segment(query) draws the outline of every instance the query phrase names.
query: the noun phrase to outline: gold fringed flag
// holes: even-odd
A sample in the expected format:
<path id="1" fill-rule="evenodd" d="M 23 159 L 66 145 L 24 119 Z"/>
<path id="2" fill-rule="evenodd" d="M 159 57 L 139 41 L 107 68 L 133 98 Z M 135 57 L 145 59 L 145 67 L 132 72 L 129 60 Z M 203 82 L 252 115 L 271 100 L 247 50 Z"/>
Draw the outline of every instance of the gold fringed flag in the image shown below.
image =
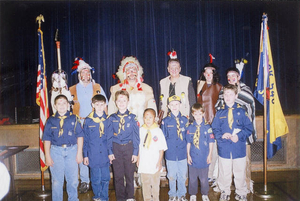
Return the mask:
<path id="1" fill-rule="evenodd" d="M 267 15 L 264 14 L 263 16 L 261 28 L 260 47 L 260 53 L 258 66 L 257 77 L 255 85 L 254 96 L 260 103 L 266 107 L 267 112 L 267 158 L 271 158 L 275 155 L 276 151 L 281 148 L 281 137 L 289 132 L 287 124 L 282 110 L 277 91 L 276 84 L 273 62 L 269 37 L 267 19 L 268 21 Z M 264 96 L 266 93 L 266 105 L 264 105 Z"/>
<path id="2" fill-rule="evenodd" d="M 44 148 L 42 140 L 43 133 L 44 131 L 44 127 L 46 123 L 47 118 L 49 117 L 48 98 L 47 83 L 45 65 L 44 49 L 43 42 L 43 33 L 39 27 L 38 32 L 38 64 L 37 81 L 36 102 L 40 107 L 40 126 L 39 135 L 40 155 L 40 159 L 41 171 L 45 171 L 48 167 L 45 164 L 45 157 Z"/>

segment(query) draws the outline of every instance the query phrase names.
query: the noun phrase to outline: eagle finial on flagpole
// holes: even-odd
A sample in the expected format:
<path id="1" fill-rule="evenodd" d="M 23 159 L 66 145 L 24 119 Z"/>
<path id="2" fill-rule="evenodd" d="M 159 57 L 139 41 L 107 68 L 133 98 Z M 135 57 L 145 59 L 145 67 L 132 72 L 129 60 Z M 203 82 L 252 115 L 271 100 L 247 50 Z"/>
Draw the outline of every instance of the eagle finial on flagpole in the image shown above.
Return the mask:
<path id="1" fill-rule="evenodd" d="M 44 22 L 44 17 L 41 13 L 40 15 L 36 17 L 36 21 L 37 21 L 39 25 L 39 30 L 41 27 L 41 22 Z"/>
<path id="2" fill-rule="evenodd" d="M 264 12 L 262 17 L 262 21 L 267 20 L 268 16 L 267 18 L 267 13 Z"/>

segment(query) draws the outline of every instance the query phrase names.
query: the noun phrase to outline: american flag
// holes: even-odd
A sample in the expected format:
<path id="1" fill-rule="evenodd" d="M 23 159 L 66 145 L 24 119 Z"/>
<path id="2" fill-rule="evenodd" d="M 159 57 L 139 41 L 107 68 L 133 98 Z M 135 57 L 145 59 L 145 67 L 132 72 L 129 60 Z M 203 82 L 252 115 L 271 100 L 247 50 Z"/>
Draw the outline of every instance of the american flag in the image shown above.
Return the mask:
<path id="1" fill-rule="evenodd" d="M 44 148 L 43 144 L 42 139 L 43 134 L 46 121 L 49 116 L 48 99 L 47 83 L 45 65 L 44 49 L 43 42 L 43 33 L 39 28 L 38 30 L 38 64 L 37 81 L 36 102 L 40 107 L 40 128 L 39 135 L 40 155 L 40 160 L 41 170 L 42 172 L 46 170 L 48 168 L 45 164 L 45 157 Z"/>

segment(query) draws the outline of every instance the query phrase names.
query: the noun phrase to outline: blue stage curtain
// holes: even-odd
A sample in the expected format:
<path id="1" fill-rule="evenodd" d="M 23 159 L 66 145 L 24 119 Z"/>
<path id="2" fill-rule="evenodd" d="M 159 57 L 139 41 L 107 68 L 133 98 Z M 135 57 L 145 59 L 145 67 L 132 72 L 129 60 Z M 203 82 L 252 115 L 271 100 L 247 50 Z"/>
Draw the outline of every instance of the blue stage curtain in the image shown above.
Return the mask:
<path id="1" fill-rule="evenodd" d="M 20 2 L 0 1 L 1 33 L 0 38 L 1 50 L 0 54 L 1 62 L 0 74 L 1 80 L 0 113 L 14 118 L 14 107 L 35 106 L 36 77 L 38 60 L 37 55 L 37 30 L 38 26 L 35 20 L 39 14 L 44 14 L 45 22 L 41 24 L 44 35 L 45 56 L 49 90 L 51 86 L 51 73 L 57 69 L 57 53 L 54 39 L 56 29 L 58 29 L 61 43 L 61 55 L 62 69 L 68 73 L 68 86 L 78 83 L 77 76 L 70 74 L 73 61 L 75 57 L 81 57 L 96 70 L 93 76 L 96 82 L 102 85 L 108 97 L 110 96 L 109 88 L 117 82 L 111 77 L 116 71 L 122 57 L 132 55 L 137 57 L 144 69 L 144 79 L 146 83 L 153 87 L 155 97 L 158 102 L 159 94 L 159 80 L 167 76 L 167 52 L 174 48 L 177 52 L 182 68 L 181 74 L 191 77 L 195 87 L 203 66 L 209 62 L 209 52 L 215 57 L 214 63 L 218 66 L 222 84 L 226 83 L 225 69 L 234 65 L 234 60 L 244 57 L 248 60 L 242 81 L 253 89 L 257 71 L 260 35 L 260 25 L 263 12 L 267 12 L 269 19 L 269 30 L 278 90 L 284 113 L 299 113 L 299 58 L 299 12 L 300 2 L 266 1 L 222 1 L 101 1 L 28 1 Z M 263 108 L 257 103 L 257 108 L 259 112 Z"/>

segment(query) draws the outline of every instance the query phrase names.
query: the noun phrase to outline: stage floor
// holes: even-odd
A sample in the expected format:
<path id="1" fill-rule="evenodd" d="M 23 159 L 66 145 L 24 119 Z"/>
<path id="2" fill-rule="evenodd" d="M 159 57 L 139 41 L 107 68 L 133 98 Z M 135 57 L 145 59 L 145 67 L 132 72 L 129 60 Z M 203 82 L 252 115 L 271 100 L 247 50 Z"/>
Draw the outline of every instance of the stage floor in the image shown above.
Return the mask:
<path id="1" fill-rule="evenodd" d="M 278 201 L 296 201 L 300 200 L 300 170 L 296 171 L 272 171 L 268 172 L 268 183 L 267 187 L 272 193 L 274 197 L 266 200 Z M 11 188 L 9 194 L 2 201 L 38 201 L 42 200 L 49 201 L 51 200 L 51 196 L 44 198 L 46 199 L 39 198 L 36 194 L 41 189 L 40 184 L 40 180 L 17 180 L 13 183 L 15 184 L 15 189 Z M 264 185 L 264 180 L 262 172 L 252 172 L 252 178 L 254 181 L 254 191 L 257 192 L 263 193 Z M 160 201 L 168 201 L 168 186 L 162 181 L 160 192 Z M 85 194 L 79 194 L 79 201 L 91 201 L 93 196 L 92 190 L 90 190 Z M 211 188 L 209 192 L 209 197 L 211 201 L 215 201 L 219 200 L 220 193 L 215 193 Z M 109 192 L 109 197 L 110 201 L 116 201 L 115 192 L 111 181 Z M 265 199 L 258 197 L 256 193 L 252 194 L 248 194 L 248 201 L 256 201 L 265 200 Z M 142 192 L 140 188 L 135 190 L 135 197 L 137 201 L 142 201 Z M 46 179 L 45 184 L 45 188 L 50 192 L 50 181 Z M 200 189 L 197 195 L 197 200 L 202 200 L 201 198 Z M 68 200 L 67 199 L 67 195 L 64 189 L 64 201 Z M 231 200 L 235 200 L 234 197 L 234 191 L 232 191 L 231 196 Z M 189 196 L 187 193 L 187 199 Z"/>

